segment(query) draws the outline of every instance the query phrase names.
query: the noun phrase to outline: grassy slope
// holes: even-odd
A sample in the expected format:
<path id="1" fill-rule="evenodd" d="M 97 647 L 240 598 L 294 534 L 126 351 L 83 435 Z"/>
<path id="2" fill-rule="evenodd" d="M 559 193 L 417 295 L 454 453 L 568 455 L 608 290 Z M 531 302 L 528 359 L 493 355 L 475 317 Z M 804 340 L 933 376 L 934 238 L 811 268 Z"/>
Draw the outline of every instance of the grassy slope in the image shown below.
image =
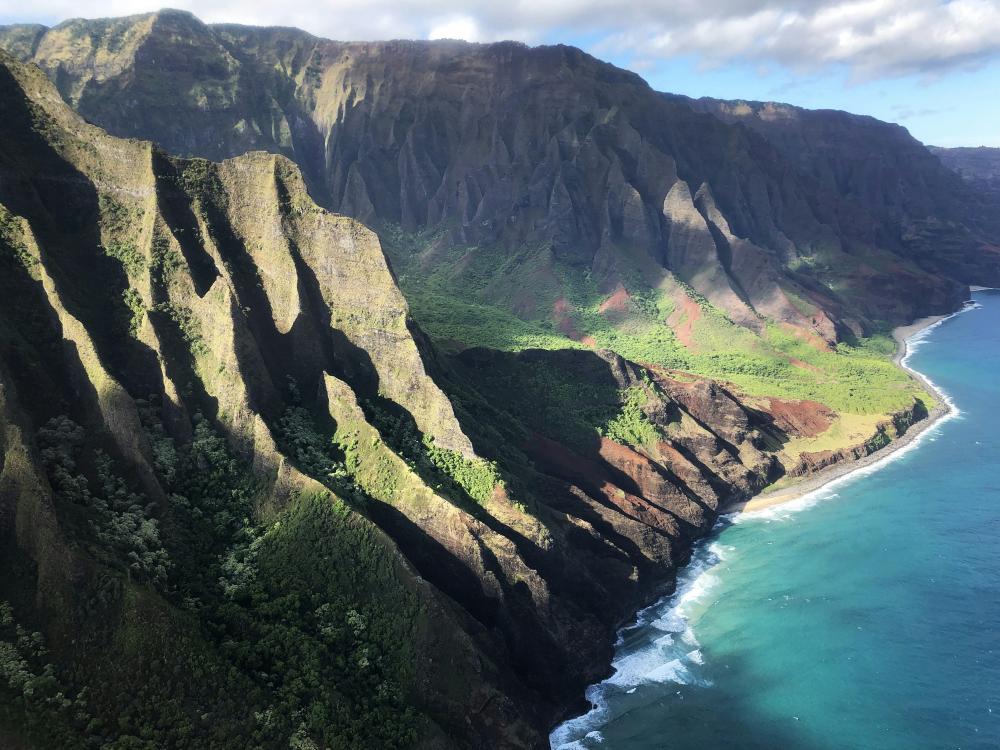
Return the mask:
<path id="1" fill-rule="evenodd" d="M 447 347 L 485 346 L 511 351 L 535 348 L 579 348 L 589 345 L 611 349 L 629 359 L 724 381 L 746 396 L 812 400 L 826 405 L 842 416 L 822 437 L 791 442 L 786 449 L 793 456 L 802 451 L 841 447 L 859 442 L 855 437 L 889 414 L 909 405 L 916 396 L 931 408 L 934 399 L 890 360 L 895 346 L 887 331 L 827 350 L 772 322 L 762 320 L 759 332 L 737 325 L 716 307 L 656 265 L 623 249 L 613 270 L 628 295 L 616 287 L 602 289 L 589 272 L 562 266 L 545 247 L 527 248 L 513 258 L 475 247 L 447 248 L 433 236 L 410 235 L 391 229 L 382 231 L 383 241 L 415 318 L 432 337 Z"/>

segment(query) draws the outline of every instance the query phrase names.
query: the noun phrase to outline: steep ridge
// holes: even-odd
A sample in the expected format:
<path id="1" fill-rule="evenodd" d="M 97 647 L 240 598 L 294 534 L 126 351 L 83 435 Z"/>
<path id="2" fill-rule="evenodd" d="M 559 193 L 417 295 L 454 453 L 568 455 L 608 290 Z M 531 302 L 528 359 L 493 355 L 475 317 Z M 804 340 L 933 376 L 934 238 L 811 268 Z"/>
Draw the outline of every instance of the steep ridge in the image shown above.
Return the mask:
<path id="1" fill-rule="evenodd" d="M 802 170 L 766 139 L 653 92 L 641 79 L 569 47 L 528 48 L 518 44 L 473 45 L 454 42 L 345 43 L 319 39 L 297 30 L 204 25 L 189 14 L 165 10 L 157 14 L 99 21 L 70 21 L 39 34 L 35 28 L 9 27 L 3 34 L 6 46 L 47 70 L 65 98 L 87 118 L 118 135 L 150 138 L 176 153 L 223 159 L 257 147 L 284 154 L 298 162 L 318 203 L 372 225 L 385 238 L 396 228 L 421 245 L 421 267 L 446 268 L 455 260 L 446 248 L 475 247 L 485 250 L 493 265 L 456 269 L 452 290 L 508 261 L 502 282 L 474 299 L 532 321 L 542 321 L 581 341 L 587 334 L 583 302 L 569 292 L 583 275 L 606 297 L 621 284 L 631 293 L 650 287 L 676 308 L 692 298 L 681 288 L 662 289 L 645 265 L 667 270 L 741 326 L 761 335 L 763 320 L 775 321 L 826 346 L 885 325 L 954 309 L 967 292 L 948 276 L 984 278 L 998 273 L 1000 262 L 967 243 L 968 230 L 944 202 L 940 217 L 886 232 L 879 212 L 869 211 L 864 199 L 844 200 L 842 187 Z M 926 245 L 905 241 L 912 230 L 955 245 L 947 264 L 923 263 Z M 919 193 L 928 186 L 917 181 L 899 192 Z M 406 262 L 388 243 L 394 265 Z"/>
<path id="2" fill-rule="evenodd" d="M 284 157 L 255 151 L 220 163 L 170 157 L 149 142 L 112 137 L 72 112 L 40 70 L 0 53 L 0 508 L 0 596 L 0 638 L 6 682 L 0 683 L 0 728 L 32 747 L 167 746 L 224 747 L 544 747 L 548 728 L 580 704 L 583 687 L 606 673 L 614 630 L 638 606 L 672 585 L 673 575 L 723 505 L 753 494 L 785 472 L 781 450 L 801 429 L 712 382 L 665 370 L 647 370 L 604 350 L 502 352 L 475 348 L 445 357 L 412 322 L 375 235 L 352 219 L 330 214 L 310 200 L 300 171 Z"/>
<path id="3" fill-rule="evenodd" d="M 0 67 L 0 97 L 4 105 L 0 167 L 3 254 L 2 361 L 3 478 L 0 485 L 4 570 L 2 597 L 14 605 L 2 625 L 30 625 L 46 634 L 52 666 L 40 669 L 44 652 L 32 645 L 3 705 L 5 723 L 44 746 L 84 746 L 134 736 L 161 747 L 192 731 L 204 747 L 271 745 L 297 735 L 323 743 L 373 739 L 398 745 L 416 733 L 476 737 L 509 703 L 495 686 L 505 683 L 469 624 L 446 599 L 417 577 L 389 539 L 352 507 L 364 501 L 363 491 L 333 477 L 338 465 L 321 439 L 319 457 L 301 450 L 311 419 L 288 390 L 308 387 L 300 401 L 312 405 L 319 388 L 351 389 L 334 374 L 390 397 L 435 439 L 472 453 L 447 400 L 423 372 L 420 355 L 406 328 L 406 310 L 372 234 L 350 220 L 328 215 L 309 201 L 293 167 L 280 158 L 257 153 L 222 165 L 171 160 L 148 143 L 113 139 L 70 112 L 40 71 L 16 65 L 5 56 Z M 420 707 L 447 728 L 423 727 L 407 708 L 425 678 L 441 685 Z M 513 719 L 496 731 L 499 745 L 528 743 L 534 732 Z M 268 253 L 267 280 L 253 261 Z M 450 504 L 424 488 L 426 503 Z M 469 715 L 467 726 L 448 727 L 446 722 Z M 325 694 L 316 678 L 337 686 Z"/>
<path id="4" fill-rule="evenodd" d="M 956 172 L 962 177 L 968 181 L 982 180 L 992 182 L 1000 181 L 1000 148 L 982 147 L 965 147 L 947 148 L 930 146 L 929 150 L 939 158 L 942 164 Z"/>
<path id="5" fill-rule="evenodd" d="M 809 110 L 781 103 L 693 99 L 671 96 L 671 100 L 684 101 L 696 110 L 711 113 L 725 122 L 740 124 L 761 135 L 793 165 L 829 190 L 862 207 L 875 219 L 879 245 L 899 247 L 920 266 L 936 274 L 950 275 L 969 284 L 993 284 L 997 279 L 997 266 L 1000 250 L 995 241 L 1000 234 L 1000 206 L 994 193 L 972 188 L 942 165 L 941 152 L 917 142 L 904 127 L 872 118 L 833 110 Z"/>

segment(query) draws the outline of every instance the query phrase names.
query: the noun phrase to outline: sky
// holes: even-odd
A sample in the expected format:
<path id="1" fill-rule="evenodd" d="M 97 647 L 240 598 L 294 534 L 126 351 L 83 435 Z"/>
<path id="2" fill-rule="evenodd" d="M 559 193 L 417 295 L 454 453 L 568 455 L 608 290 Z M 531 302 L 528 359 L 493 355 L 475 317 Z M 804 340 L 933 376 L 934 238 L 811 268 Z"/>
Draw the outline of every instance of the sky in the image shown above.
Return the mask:
<path id="1" fill-rule="evenodd" d="M 266 0 L 170 0 L 170 6 L 192 11 L 204 21 L 293 26 L 333 39 L 453 38 L 484 42 L 513 38 L 530 44 L 567 43 L 640 74 L 656 89 L 693 96 L 782 101 L 812 108 L 842 109 L 899 123 L 924 143 L 945 146 L 1000 146 L 1000 0 L 623 0 Z M 153 11 L 166 0 L 0 0 L 0 24 L 29 22 L 53 25 L 68 18 L 114 16 Z"/>

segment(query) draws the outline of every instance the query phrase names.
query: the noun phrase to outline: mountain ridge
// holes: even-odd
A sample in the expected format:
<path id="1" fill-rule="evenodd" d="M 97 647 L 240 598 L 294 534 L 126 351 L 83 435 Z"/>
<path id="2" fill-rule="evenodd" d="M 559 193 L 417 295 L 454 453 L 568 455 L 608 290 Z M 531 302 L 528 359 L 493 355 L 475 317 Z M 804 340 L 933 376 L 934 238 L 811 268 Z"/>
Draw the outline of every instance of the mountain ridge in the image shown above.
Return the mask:
<path id="1" fill-rule="evenodd" d="M 138 644 L 134 622 L 182 639 L 225 675 L 197 687 L 129 705 L 123 726 L 96 725 L 93 735 L 172 743 L 170 711 L 213 748 L 202 713 L 218 710 L 234 745 L 379 741 L 390 746 L 542 747 L 552 723 L 581 708 L 583 687 L 605 676 L 613 634 L 624 618 L 672 585 L 673 575 L 723 507 L 844 448 L 843 455 L 873 451 L 926 415 L 934 400 L 890 362 L 886 327 L 927 313 L 951 311 L 967 297 L 966 274 L 995 273 L 976 218 L 957 213 L 938 221 L 954 269 L 944 274 L 919 253 L 929 239 L 910 202 L 873 212 L 788 157 L 766 136 L 657 93 L 637 77 L 569 47 L 418 42 L 335 43 L 294 30 L 204 25 L 189 13 L 0 29 L 0 44 L 40 63 L 49 77 L 0 53 L 4 104 L 24 116 L 0 122 L 0 259 L 8 268 L 0 309 L 3 362 L 4 475 L 0 485 L 0 554 L 24 573 L 0 586 L 12 623 L 32 625 L 52 644 L 52 672 L 99 721 L 109 722 L 121 697 L 110 682 L 91 701 L 76 692 L 108 675 L 112 643 Z M 42 708 L 5 695 L 0 725 Z M 132 647 L 119 670 L 139 689 L 143 649 Z M 86 664 L 72 646 L 75 626 L 105 659 Z M 24 646 L 25 670 L 49 668 Z M 227 700 L 227 685 L 250 697 L 242 708 Z M 133 523 L 142 543 L 111 529 Z M 293 582 L 290 600 L 281 593 L 280 575 Z"/>
<path id="2" fill-rule="evenodd" d="M 542 747 L 551 724 L 580 706 L 583 687 L 606 673 L 614 629 L 636 608 L 664 590 L 724 502 L 756 492 L 782 469 L 774 448 L 796 434 L 711 382 L 649 372 L 607 351 L 503 352 L 470 348 L 457 357 L 442 356 L 411 321 L 374 234 L 350 218 L 331 215 L 310 200 L 296 167 L 283 157 L 255 151 L 220 163 L 170 157 L 148 141 L 115 139 L 70 111 L 41 71 L 0 53 L 0 93 L 7 115 L 0 124 L 0 340 L 5 354 L 0 362 L 0 559 L 17 574 L 0 580 L 0 634 L 16 656 L 17 681 L 0 687 L 0 722 L 23 742 L 44 748 L 120 742 L 171 744 L 183 733 L 204 747 L 282 746 L 290 741 L 395 746 Z"/>
<path id="3" fill-rule="evenodd" d="M 810 245 L 825 235 L 834 242 L 822 252 L 840 254 L 838 237 L 858 236 L 848 242 L 871 247 L 877 224 L 857 206 L 840 208 L 834 196 L 803 187 L 784 188 L 780 214 L 747 175 L 738 178 L 725 163 L 713 163 L 735 134 L 683 108 L 660 105 L 643 79 L 564 46 L 530 48 L 513 44 L 480 45 L 452 42 L 329 42 L 296 30 L 201 24 L 190 14 L 169 12 L 102 22 L 128 38 L 150 25 L 140 49 L 160 62 L 146 73 L 140 61 L 118 75 L 95 74 L 97 58 L 74 69 L 75 51 L 89 22 L 68 22 L 45 33 L 33 57 L 55 76 L 65 96 L 88 117 L 120 135 L 146 135 L 174 152 L 221 158 L 261 145 L 297 159 L 318 202 L 374 225 L 397 222 L 406 232 L 446 226 L 450 244 L 551 244 L 558 263 L 587 267 L 611 290 L 620 276 L 604 258 L 619 241 L 634 245 L 664 262 L 662 244 L 669 246 L 668 228 L 679 221 L 657 219 L 671 182 L 688 185 L 674 212 L 707 212 L 690 205 L 698 191 L 720 206 L 723 218 L 744 246 L 736 257 L 755 256 L 749 268 L 726 269 L 700 251 L 698 265 L 680 269 L 680 276 L 738 320 L 751 323 L 758 311 L 808 331 L 813 325 L 783 298 L 785 284 L 833 324 L 859 331 L 871 325 L 844 315 L 843 303 L 827 298 L 817 289 L 801 289 L 797 278 L 783 269 L 790 254 L 816 253 Z M 589 86 L 599 112 L 605 98 L 611 113 L 627 107 L 638 117 L 678 123 L 668 141 L 643 124 L 640 137 L 664 143 L 628 157 L 646 162 L 663 175 L 646 177 L 602 147 L 560 145 L 556 133 L 600 143 L 602 128 L 574 110 Z M 758 172 L 757 183 L 779 185 L 791 178 L 769 165 L 780 161 L 763 141 L 736 144 L 746 155 L 731 157 Z M 417 117 L 395 145 L 388 121 L 381 126 L 387 145 L 365 144 L 377 120 L 390 114 L 366 109 L 354 116 L 353 109 L 385 106 Z M 548 132 L 517 136 L 517 123 L 491 108 L 522 100 L 542 117 Z M 463 111 L 490 117 L 493 131 L 459 149 L 458 127 L 446 125 Z M 118 108 L 118 85 L 151 102 L 138 113 Z M 513 148 L 550 172 L 518 175 L 525 167 L 505 162 Z M 464 81 L 483 93 L 478 104 L 455 99 Z M 386 104 L 362 93 L 379 75 Z M 628 132 L 632 118 L 616 116 L 612 130 Z M 725 238 L 698 242 L 727 254 Z M 569 201 L 572 218 L 560 217 L 555 200 Z M 474 161 L 496 164 L 496 174 L 475 171 Z M 440 192 L 448 179 L 457 179 L 458 196 Z M 846 289 L 863 289 L 866 276 L 855 274 Z M 509 192 L 532 197 L 522 208 L 510 199 Z M 531 86 L 545 85 L 548 99 L 536 100 Z M 116 58 L 102 47 L 82 54 Z M 711 182 L 725 182 L 726 190 L 715 196 Z M 904 313 L 903 318 L 940 310 L 931 308 Z M 817 332 L 829 341 L 838 335 L 828 328 Z M 168 57 L 179 43 L 186 58 Z M 570 178 L 559 165 L 565 161 L 578 177 Z M 610 159 L 612 173 L 593 170 Z M 156 114 L 165 106 L 174 110 L 173 118 Z M 859 295 L 849 306 L 872 304 Z M 773 226 L 775 217 L 785 215 L 784 227 Z M 423 102 L 411 95 L 425 85 Z M 720 224 L 709 220 L 705 236 Z M 913 273 L 898 265 L 895 276 Z M 564 105 L 563 116 L 547 111 Z M 628 153 L 636 144 L 616 146 Z M 379 56 L 393 58 L 390 69 Z M 578 152 L 561 155 L 566 146 Z"/>

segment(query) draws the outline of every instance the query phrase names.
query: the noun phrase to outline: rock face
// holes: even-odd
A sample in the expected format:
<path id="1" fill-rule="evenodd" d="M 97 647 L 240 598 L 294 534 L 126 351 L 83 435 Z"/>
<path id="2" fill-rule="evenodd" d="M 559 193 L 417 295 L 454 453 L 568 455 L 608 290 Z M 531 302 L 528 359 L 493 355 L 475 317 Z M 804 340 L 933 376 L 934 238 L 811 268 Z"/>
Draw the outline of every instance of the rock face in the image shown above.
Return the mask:
<path id="1" fill-rule="evenodd" d="M 915 401 L 913 406 L 893 414 L 890 419 L 878 424 L 873 435 L 860 444 L 836 450 L 829 450 L 806 452 L 801 453 L 797 462 L 787 469 L 787 475 L 794 477 L 810 475 L 830 466 L 860 459 L 870 456 L 905 434 L 909 428 L 930 416 L 923 402 Z"/>
<path id="2" fill-rule="evenodd" d="M 929 150 L 939 158 L 942 164 L 956 172 L 967 181 L 975 183 L 981 181 L 994 184 L 1000 181 L 1000 148 L 982 147 L 966 147 L 946 148 L 930 146 Z"/>
<path id="3" fill-rule="evenodd" d="M 932 273 L 952 276 L 970 284 L 992 284 L 997 278 L 999 253 L 993 241 L 1000 233 L 1000 204 L 995 193 L 964 184 L 949 168 L 962 172 L 959 163 L 971 165 L 968 155 L 978 149 L 939 149 L 924 147 L 901 126 L 840 111 L 806 109 L 778 103 L 670 97 L 687 103 L 696 110 L 713 114 L 724 122 L 739 124 L 764 137 L 801 173 L 829 192 L 843 197 L 868 219 L 873 243 L 901 249 L 902 254 Z M 974 163 L 986 165 L 990 160 L 982 155 Z M 966 177 L 977 173 L 969 169 Z"/>
<path id="4" fill-rule="evenodd" d="M 693 542 L 710 528 L 721 505 L 754 493 L 784 471 L 773 451 L 781 429 L 717 384 L 650 372 L 608 351 L 468 351 L 442 356 L 413 323 L 373 232 L 312 202 L 299 170 L 285 157 L 255 151 L 220 163 L 170 157 L 149 142 L 112 137 L 70 110 L 40 70 L 0 53 L 0 533 L 0 603 L 0 634 L 16 659 L 18 679 L 0 686 L 0 728 L 29 747 L 86 747 L 115 742 L 154 747 L 340 746 L 544 748 L 548 728 L 580 704 L 583 687 L 607 670 L 614 630 L 636 608 L 670 587 Z"/>
<path id="5" fill-rule="evenodd" d="M 966 294 L 960 283 L 1000 276 L 1000 259 L 984 249 L 979 228 L 968 221 L 962 184 L 903 130 L 873 121 L 863 129 L 829 113 L 798 113 L 784 136 L 770 126 L 735 127 L 733 110 L 664 96 L 652 91 L 641 79 L 569 47 L 528 48 L 517 44 L 472 45 L 454 42 L 345 43 L 319 39 L 297 30 L 205 25 L 186 13 L 168 12 L 102 21 L 70 21 L 51 29 L 7 26 L 0 39 L 16 56 L 39 63 L 78 112 L 117 135 L 150 138 L 172 152 L 220 159 L 258 148 L 284 154 L 300 165 L 312 194 L 320 204 L 380 228 L 443 232 L 449 243 L 488 247 L 492 253 L 515 255 L 521 247 L 550 246 L 556 267 L 588 271 L 609 291 L 622 279 L 619 257 L 636 252 L 668 269 L 743 325 L 757 327 L 762 315 L 829 342 L 870 329 L 870 321 L 899 322 L 952 309 Z M 946 262 L 928 249 L 947 246 Z"/>
<path id="6" fill-rule="evenodd" d="M 992 196 L 995 205 L 1000 199 L 1000 148 L 976 147 L 943 148 L 931 146 L 929 150 L 938 157 L 943 165 L 954 171 L 978 193 Z"/>

